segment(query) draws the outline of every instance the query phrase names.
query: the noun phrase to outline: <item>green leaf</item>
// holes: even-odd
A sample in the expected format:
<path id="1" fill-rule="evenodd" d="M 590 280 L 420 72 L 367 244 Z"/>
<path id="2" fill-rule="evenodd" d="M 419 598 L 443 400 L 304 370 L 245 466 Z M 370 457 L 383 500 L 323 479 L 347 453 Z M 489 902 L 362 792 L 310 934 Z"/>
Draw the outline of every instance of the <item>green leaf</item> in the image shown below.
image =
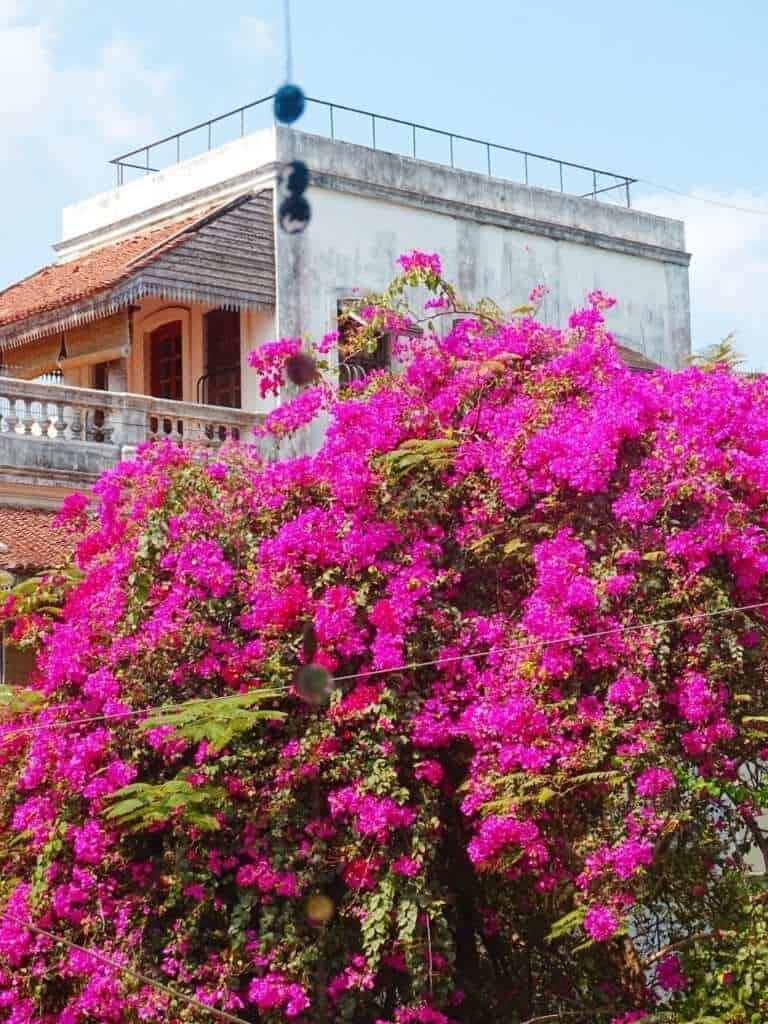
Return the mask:
<path id="1" fill-rule="evenodd" d="M 252 729 L 260 722 L 285 718 L 285 712 L 269 709 L 254 709 L 254 705 L 261 703 L 279 695 L 280 691 L 272 689 L 261 689 L 222 698 L 199 699 L 187 702 L 181 706 L 154 714 L 140 724 L 144 731 L 161 727 L 172 727 L 176 736 L 195 743 L 205 740 L 214 752 L 219 752 L 231 743 L 233 739 Z"/>
<path id="2" fill-rule="evenodd" d="M 556 921 L 552 926 L 546 938 L 547 941 L 553 941 L 560 938 L 579 927 L 583 922 L 587 909 L 579 907 L 571 911 Z"/>
<path id="3" fill-rule="evenodd" d="M 24 714 L 40 708 L 44 703 L 44 697 L 39 691 L 7 685 L 0 685 L 0 707 L 13 714 Z"/>
<path id="4" fill-rule="evenodd" d="M 218 820 L 209 812 L 224 805 L 227 798 L 226 789 L 212 784 L 194 786 L 181 776 L 159 784 L 135 783 L 123 787 L 109 797 L 105 816 L 116 825 L 130 831 L 139 831 L 151 825 L 167 821 L 174 817 L 182 817 L 189 823 L 206 830 L 214 830 L 219 828 Z"/>

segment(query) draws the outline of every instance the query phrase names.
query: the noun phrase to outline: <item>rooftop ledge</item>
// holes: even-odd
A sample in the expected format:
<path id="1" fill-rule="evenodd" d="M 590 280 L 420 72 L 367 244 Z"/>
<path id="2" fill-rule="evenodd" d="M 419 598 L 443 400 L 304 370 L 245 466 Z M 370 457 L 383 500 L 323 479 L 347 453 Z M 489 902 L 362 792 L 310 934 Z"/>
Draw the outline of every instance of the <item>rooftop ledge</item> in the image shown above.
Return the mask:
<path id="1" fill-rule="evenodd" d="M 316 186 L 379 194 L 396 202 L 398 194 L 442 199 L 517 215 L 538 222 L 550 222 L 684 252 L 683 224 L 631 209 L 631 177 L 312 98 L 301 120 L 301 132 L 273 124 L 271 96 L 114 158 L 117 187 L 64 209 L 62 240 L 56 247 L 62 258 L 135 227 L 272 181 L 280 164 L 299 156 L 308 163 Z"/>

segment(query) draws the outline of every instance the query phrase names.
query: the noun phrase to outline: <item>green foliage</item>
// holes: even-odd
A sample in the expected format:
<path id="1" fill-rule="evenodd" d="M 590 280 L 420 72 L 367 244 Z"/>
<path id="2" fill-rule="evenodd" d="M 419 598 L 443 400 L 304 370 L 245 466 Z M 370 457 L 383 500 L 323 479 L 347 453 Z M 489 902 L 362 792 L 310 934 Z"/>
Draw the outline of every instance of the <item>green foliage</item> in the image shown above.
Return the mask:
<path id="1" fill-rule="evenodd" d="M 768 1018 L 768 892 L 762 879 L 745 879 L 739 899 L 731 909 L 731 927 L 684 944 L 685 966 L 691 980 L 686 992 L 674 1000 L 674 1021 L 678 1024 L 764 1024 Z"/>
<path id="2" fill-rule="evenodd" d="M 111 822 L 129 831 L 139 831 L 153 825 L 179 819 L 204 831 L 215 831 L 221 826 L 212 811 L 221 807 L 227 796 L 226 790 L 219 786 L 208 784 L 194 785 L 181 776 L 159 784 L 135 783 L 121 788 L 110 797 L 106 817 Z"/>
<path id="3" fill-rule="evenodd" d="M 389 875 L 365 899 L 365 916 L 362 926 L 362 943 L 369 965 L 374 966 L 378 965 L 381 952 L 390 936 L 392 923 L 392 915 L 395 904 L 395 888 L 394 879 Z M 407 915 L 403 923 L 408 930 L 409 921 Z"/>
<path id="4" fill-rule="evenodd" d="M 140 724 L 144 731 L 160 728 L 171 728 L 174 736 L 196 743 L 206 740 L 212 753 L 219 753 L 236 738 L 249 731 L 263 721 L 278 720 L 285 717 L 285 713 L 272 709 L 253 708 L 255 705 L 279 696 L 281 691 L 273 689 L 257 689 L 244 694 L 234 694 L 230 696 L 189 701 L 181 705 L 158 710 Z"/>
<path id="5" fill-rule="evenodd" d="M 10 716 L 17 715 L 23 715 L 41 708 L 45 703 L 43 695 L 38 691 L 22 687 L 7 685 L 0 685 L 0 711 Z"/>
<path id="6" fill-rule="evenodd" d="M 690 363 L 703 369 L 711 370 L 719 366 L 733 370 L 745 361 L 744 355 L 734 348 L 734 335 L 731 333 L 717 343 L 709 346 L 699 353 L 695 353 L 688 358 Z"/>
<path id="7" fill-rule="evenodd" d="M 413 471 L 428 469 L 436 473 L 449 467 L 454 453 L 459 443 L 457 439 L 448 437 L 433 439 L 414 439 L 404 442 L 396 449 L 385 456 L 383 463 L 389 475 L 395 480 L 400 480 Z"/>

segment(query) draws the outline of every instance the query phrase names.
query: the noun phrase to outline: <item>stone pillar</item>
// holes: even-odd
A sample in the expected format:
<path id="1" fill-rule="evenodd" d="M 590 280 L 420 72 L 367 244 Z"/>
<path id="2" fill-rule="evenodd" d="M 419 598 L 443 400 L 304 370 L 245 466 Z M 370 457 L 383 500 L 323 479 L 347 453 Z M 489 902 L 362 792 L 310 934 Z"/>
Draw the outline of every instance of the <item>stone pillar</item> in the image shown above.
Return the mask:
<path id="1" fill-rule="evenodd" d="M 127 358 L 119 358 L 108 363 L 107 370 L 107 390 L 111 392 L 118 392 L 125 393 L 128 389 L 128 379 Z"/>
<path id="2" fill-rule="evenodd" d="M 145 441 L 147 437 L 147 414 L 145 409 L 130 405 L 130 396 L 125 395 L 125 399 L 111 408 L 110 419 L 110 424 L 112 428 L 112 443 L 122 448 L 122 458 L 131 458 L 137 445 Z"/>

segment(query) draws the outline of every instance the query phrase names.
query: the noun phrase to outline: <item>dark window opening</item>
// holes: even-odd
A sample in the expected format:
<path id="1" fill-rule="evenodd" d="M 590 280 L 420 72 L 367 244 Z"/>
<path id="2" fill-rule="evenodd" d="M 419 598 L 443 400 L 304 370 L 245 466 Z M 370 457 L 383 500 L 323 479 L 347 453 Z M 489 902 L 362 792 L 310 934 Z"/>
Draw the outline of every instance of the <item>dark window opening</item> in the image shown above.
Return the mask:
<path id="1" fill-rule="evenodd" d="M 174 321 L 162 325 L 151 332 L 149 340 L 150 372 L 150 394 L 155 397 L 174 400 L 182 400 L 183 394 L 182 365 L 182 325 L 180 321 Z"/>
<path id="2" fill-rule="evenodd" d="M 92 380 L 91 387 L 97 390 L 108 391 L 108 363 L 98 363 L 92 366 Z"/>
<path id="3" fill-rule="evenodd" d="M 241 409 L 241 360 L 240 315 L 239 311 L 216 309 L 204 315 L 205 372 L 198 382 L 197 391 L 198 401 L 204 404 Z"/>
<path id="4" fill-rule="evenodd" d="M 36 658 L 34 650 L 19 647 L 11 643 L 3 636 L 0 645 L 0 677 L 5 685 L 24 686 L 28 684 L 34 668 Z"/>
<path id="5" fill-rule="evenodd" d="M 361 347 L 359 334 L 366 322 L 357 314 L 356 309 L 360 304 L 360 300 L 339 300 L 337 307 L 337 321 L 339 337 L 338 347 L 339 355 L 339 377 L 341 385 L 362 379 L 372 372 L 389 368 L 391 355 L 390 350 L 390 336 L 382 332 L 377 336 L 375 348 Z"/>

